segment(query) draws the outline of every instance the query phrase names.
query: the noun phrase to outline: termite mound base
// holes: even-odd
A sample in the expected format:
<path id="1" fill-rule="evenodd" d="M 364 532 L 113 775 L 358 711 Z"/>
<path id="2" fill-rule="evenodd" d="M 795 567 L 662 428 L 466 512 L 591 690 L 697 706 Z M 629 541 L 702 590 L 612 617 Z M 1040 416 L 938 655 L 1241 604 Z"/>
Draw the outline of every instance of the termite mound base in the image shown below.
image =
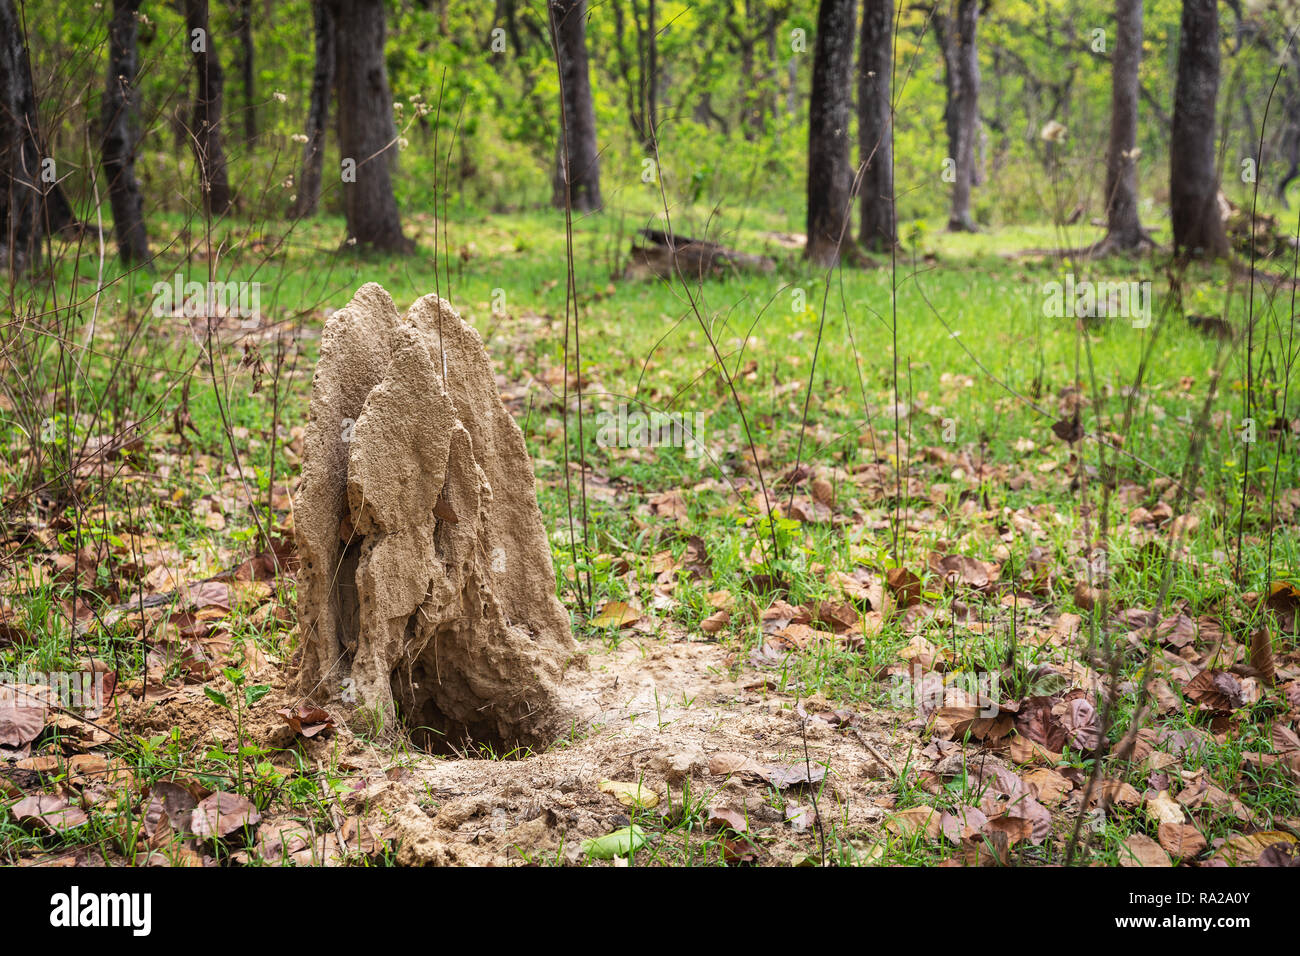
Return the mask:
<path id="1" fill-rule="evenodd" d="M 497 754 L 550 743 L 570 719 L 559 695 L 563 672 L 577 653 L 567 614 L 557 599 L 551 555 L 536 500 L 534 477 L 521 431 L 503 404 L 489 359 L 478 335 L 443 299 L 425 295 L 402 317 L 383 288 L 370 282 L 329 319 L 323 331 L 305 436 L 302 479 L 295 501 L 295 529 L 300 557 L 299 606 L 302 658 L 296 686 L 302 697 L 327 707 L 362 710 L 385 720 L 397 716 L 417 744 L 430 751 L 450 753 L 487 747 Z"/>

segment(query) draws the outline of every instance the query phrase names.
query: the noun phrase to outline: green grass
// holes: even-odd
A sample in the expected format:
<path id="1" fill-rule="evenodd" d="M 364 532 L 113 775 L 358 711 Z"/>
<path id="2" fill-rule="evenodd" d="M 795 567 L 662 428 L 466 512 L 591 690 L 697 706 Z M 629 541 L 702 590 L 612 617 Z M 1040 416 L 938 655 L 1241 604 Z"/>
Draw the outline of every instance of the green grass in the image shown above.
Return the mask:
<path id="1" fill-rule="evenodd" d="M 654 201 L 639 197 L 627 207 L 573 222 L 581 339 L 585 447 L 578 449 L 576 407 L 562 409 L 556 374 L 565 364 L 565 244 L 561 220 L 550 211 L 498 214 L 449 222 L 449 276 L 433 258 L 434 223 L 419 213 L 406 220 L 421 252 L 404 260 L 333 251 L 343 224 L 329 217 L 295 227 L 283 244 L 260 245 L 237 224 L 213 230 L 224 250 L 217 278 L 261 281 L 268 321 L 300 333 L 277 377 L 275 341 L 218 348 L 217 388 L 183 320 L 149 316 L 153 281 L 206 275 L 207 264 L 176 259 L 183 244 L 165 247 L 151 274 L 110 275 L 96 345 L 72 387 L 48 340 L 30 369 L 31 394 L 62 396 L 58 408 L 4 408 L 0 499 L 12 500 L 29 485 L 33 428 L 47 418 L 58 423 L 38 468 L 55 480 L 72 444 L 139 421 L 146 446 L 113 463 L 121 477 L 89 476 L 77 498 L 43 511 L 30 497 L 15 514 L 62 524 L 57 551 L 102 540 L 124 542 L 88 600 L 103 609 L 126 600 L 135 586 L 130 542 L 141 536 L 217 570 L 258 549 L 249 509 L 227 506 L 225 528 L 208 528 L 195 512 L 203 495 L 230 496 L 236 452 L 267 527 L 283 523 L 287 509 L 263 507 L 272 484 L 270 447 L 278 397 L 274 487 L 289 485 L 296 467 L 282 451 L 305 414 L 317 337 L 327 310 L 341 307 L 364 280 L 384 284 L 401 308 L 438 287 L 479 331 L 506 381 L 541 383 L 516 413 L 535 461 L 561 592 L 581 638 L 616 645 L 619 633 L 588 627 L 574 585 L 589 573 L 594 603 L 632 598 L 619 556 L 686 555 L 688 534 L 705 540 L 713 580 L 680 579 L 664 617 L 691 632 L 713 611 L 708 592 L 729 590 L 740 606 L 770 602 L 753 584 L 756 571 L 776 575 L 792 605 L 836 598 L 825 571 L 900 564 L 920 573 L 931 550 L 1002 562 L 1004 579 L 1046 559 L 1057 575 L 1039 602 L 1015 619 L 997 600 L 929 585 L 944 610 L 960 599 L 986 627 L 928 626 L 921 633 L 950 652 L 952 670 L 1000 670 L 1013 633 L 1047 608 L 1083 615 L 1085 633 L 1097 633 L 1092 612 L 1075 604 L 1076 558 L 1087 541 L 1110 540 L 1111 608 L 1153 608 L 1161 597 L 1169 528 L 1145 543 L 1127 540 L 1129 509 L 1155 506 L 1184 467 L 1194 433 L 1205 440 L 1195 513 L 1201 523 L 1174 569 L 1162 606 L 1270 627 L 1241 593 L 1299 577 L 1295 524 L 1268 525 L 1274 465 L 1280 489 L 1300 487 L 1300 461 L 1267 430 L 1281 409 L 1290 295 L 1256 292 L 1257 336 L 1252 361 L 1258 441 L 1250 449 L 1241 582 L 1231 580 L 1247 450 L 1237 434 L 1246 370 L 1241 347 L 1227 360 L 1208 428 L 1196 425 L 1221 343 L 1194 333 L 1168 301 L 1168 280 L 1159 260 L 1065 263 L 1004 257 L 1006 251 L 1053 245 L 1063 234 L 1046 226 L 955 237 L 930 228 L 906 228 L 895 274 L 884 268 L 819 273 L 764 238 L 791 225 L 781 212 L 674 209 L 675 228 L 777 256 L 776 271 L 691 285 L 624 281 L 614 273 L 636 226 L 655 220 Z M 0 648 L 2 669 L 69 670 L 82 655 L 110 657 L 135 674 L 146 665 L 139 641 L 101 627 L 75 641 L 64 613 L 71 581 L 20 567 L 7 586 L 9 615 L 35 642 Z M 329 814 L 311 777 L 281 774 L 294 750 L 195 751 L 167 735 L 116 746 L 144 781 L 183 771 L 239 784 L 260 805 L 286 807 L 329 829 Z M 783 690 L 854 706 L 890 706 L 889 685 L 880 676 L 912 636 L 891 619 L 858 650 L 832 646 L 790 655 L 773 674 Z M 1265 748 L 1272 701 L 1237 711 L 1239 731 L 1191 762 L 1240 797 L 1257 820 L 1295 820 L 1300 809 L 1280 770 L 1243 769 L 1241 751 Z M 1076 333 L 1073 321 L 1043 315 L 1044 285 L 1068 271 L 1092 279 L 1152 280 L 1156 318 L 1146 329 L 1117 318 Z M 692 459 L 680 448 L 601 448 L 593 416 L 619 404 L 705 416 L 705 457 Z M 760 451 L 764 479 L 784 509 L 789 491 L 777 481 L 800 463 L 837 472 L 839 524 L 761 523 L 746 427 Z M 669 816 L 635 816 L 656 838 L 635 862 L 684 865 L 727 862 L 722 837 L 705 831 L 706 795 L 683 792 Z M 1245 325 L 1245 288 L 1212 267 L 1194 266 L 1184 280 L 1183 309 Z M 830 822 L 827 855 L 838 862 L 933 863 L 954 854 L 914 839 L 887 840 L 875 849 Z M 589 480 L 620 489 L 617 502 L 591 498 L 575 555 L 568 533 L 562 434 L 567 415 L 570 459 L 586 458 Z M 1084 427 L 1109 434 L 1127 456 L 1059 441 L 1050 425 L 1069 415 L 1061 398 L 1077 387 L 1086 398 Z M 235 610 L 231 636 L 285 661 L 287 626 Z M 1115 815 L 1093 841 L 1093 861 L 1109 863 L 1126 834 L 1155 828 L 1136 810 Z M 98 807 L 72 843 L 124 853 L 113 823 L 131 809 Z M 926 794 L 910 769 L 895 784 L 898 810 L 931 799 L 942 808 L 971 802 L 964 788 Z M 98 266 L 90 250 L 67 250 L 55 267 L 58 286 L 87 291 Z M 896 498 L 892 478 L 877 491 L 846 478 L 858 468 L 895 468 L 896 437 L 914 486 Z M 0 820 L 0 859 L 61 849 L 58 838 L 36 838 Z M 735 648 L 738 667 L 765 637 L 737 613 L 717 639 Z M 1019 643 L 1008 678 L 1027 687 L 1034 668 L 1061 656 Z M 1127 500 L 1112 502 L 1108 530 L 1097 529 L 1100 476 L 1111 467 Z M 648 513 L 649 495 L 680 491 L 689 516 L 681 522 Z M 130 315 L 146 316 L 123 377 L 115 357 Z M 1019 850 L 1021 863 L 1061 862 L 1060 843 Z M 1137 700 L 1136 691 L 1120 700 L 1112 737 L 1123 733 Z M 1130 409 L 1128 390 L 1153 339 L 1143 390 Z M 183 381 L 192 374 L 185 409 L 194 427 L 174 432 Z M 1028 515 L 1042 528 L 1037 541 L 1012 529 Z M 1120 675 L 1132 682 L 1143 658 L 1126 656 Z M 643 561 L 631 566 L 643 590 L 655 576 Z M 1146 789 L 1138 769 L 1106 771 Z M 1159 725 L 1201 720 L 1190 707 Z M 1064 239 L 1078 246 L 1098 236 L 1076 229 Z M 895 436 L 894 402 L 911 406 Z M 1294 649 L 1294 637 L 1273 634 L 1276 650 Z M 1207 837 L 1232 831 L 1217 817 Z M 233 452 L 222 422 L 234 426 Z"/>

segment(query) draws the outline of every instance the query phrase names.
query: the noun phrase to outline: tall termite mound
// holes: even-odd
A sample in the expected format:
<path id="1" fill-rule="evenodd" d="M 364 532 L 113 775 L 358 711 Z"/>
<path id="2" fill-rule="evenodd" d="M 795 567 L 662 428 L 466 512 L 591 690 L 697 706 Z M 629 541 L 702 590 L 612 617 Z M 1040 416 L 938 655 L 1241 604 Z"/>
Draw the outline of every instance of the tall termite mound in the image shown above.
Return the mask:
<path id="1" fill-rule="evenodd" d="M 367 283 L 325 326 L 313 382 L 301 482 L 295 501 L 295 529 L 300 557 L 299 618 L 303 649 L 298 693 L 319 703 L 394 710 L 429 749 L 446 750 L 470 740 L 498 746 L 538 743 L 557 730 L 563 717 L 556 693 L 566 664 L 576 649 L 566 613 L 555 595 L 555 578 L 523 435 L 502 402 L 490 362 L 477 332 L 437 296 L 424 296 L 402 317 L 382 286 Z"/>

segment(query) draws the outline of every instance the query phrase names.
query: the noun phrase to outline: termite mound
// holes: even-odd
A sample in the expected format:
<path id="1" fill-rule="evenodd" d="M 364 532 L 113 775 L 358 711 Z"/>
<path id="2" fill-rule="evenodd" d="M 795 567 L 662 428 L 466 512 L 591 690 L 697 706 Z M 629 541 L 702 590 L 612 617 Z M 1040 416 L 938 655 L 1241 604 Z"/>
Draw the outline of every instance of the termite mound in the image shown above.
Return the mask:
<path id="1" fill-rule="evenodd" d="M 558 689 L 565 667 L 576 652 L 567 614 L 556 597 L 554 568 L 537 503 L 532 469 L 521 430 L 502 403 L 490 360 L 476 331 L 436 295 L 422 297 L 401 317 L 384 288 L 370 282 L 326 322 L 314 376 L 294 520 L 300 560 L 299 613 L 302 653 L 296 688 L 303 697 L 326 706 L 363 708 L 397 716 L 420 745 L 434 752 L 455 752 L 469 743 L 505 750 L 550 742 L 566 720 Z"/>

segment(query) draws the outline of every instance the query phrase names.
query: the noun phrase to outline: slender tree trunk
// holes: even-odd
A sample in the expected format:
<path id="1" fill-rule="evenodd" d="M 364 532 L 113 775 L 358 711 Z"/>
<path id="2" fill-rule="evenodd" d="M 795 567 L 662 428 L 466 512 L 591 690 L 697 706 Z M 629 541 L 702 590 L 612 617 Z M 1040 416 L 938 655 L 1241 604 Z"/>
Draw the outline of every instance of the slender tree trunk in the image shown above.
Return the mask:
<path id="1" fill-rule="evenodd" d="M 657 144 L 658 57 L 656 27 L 656 0 L 648 0 L 646 39 L 646 51 L 647 67 L 645 73 L 646 92 L 645 97 L 645 116 L 647 128 L 647 137 L 649 144 Z"/>
<path id="2" fill-rule="evenodd" d="M 744 0 L 743 26 L 730 21 L 730 29 L 739 46 L 741 63 L 739 93 L 741 106 L 740 127 L 745 140 L 751 142 L 757 141 L 761 135 L 761 108 L 758 103 L 758 94 L 754 91 L 756 67 L 755 47 L 757 38 L 751 29 L 755 19 L 752 0 Z"/>
<path id="3" fill-rule="evenodd" d="M 978 100 L 980 75 L 976 42 L 979 11 L 979 0 L 958 0 L 955 22 L 945 41 L 945 58 L 948 77 L 948 99 L 945 114 L 951 157 L 955 162 L 951 212 L 948 227 L 950 231 L 978 231 L 970 212 L 971 194 L 975 176 L 975 141 L 978 122 Z"/>
<path id="4" fill-rule="evenodd" d="M 1229 256 L 1229 247 L 1217 201 L 1218 183 L 1215 161 L 1215 109 L 1219 79 L 1219 29 L 1217 0 L 1183 0 L 1179 50 L 1170 143 L 1170 198 L 1174 248 L 1178 254 L 1219 258 Z"/>
<path id="5" fill-rule="evenodd" d="M 1290 183 L 1300 175 L 1300 128 L 1294 127 L 1286 134 L 1283 141 L 1284 147 L 1287 151 L 1288 170 L 1279 178 L 1275 188 L 1275 195 L 1284 209 L 1289 209 L 1286 191 Z"/>
<path id="6" fill-rule="evenodd" d="M 553 181 L 553 205 L 563 209 L 570 201 L 573 210 L 583 212 L 600 209 L 602 205 L 599 178 L 599 164 L 594 113 L 585 36 L 587 11 L 587 0 L 549 0 L 553 39 L 559 68 L 561 92 L 561 131 L 558 145 L 556 174 Z"/>
<path id="7" fill-rule="evenodd" d="M 251 17 L 252 0 L 237 0 L 237 13 L 236 27 L 240 48 L 239 66 L 240 70 L 244 103 L 243 117 L 244 137 L 246 143 L 251 145 L 257 137 L 257 129 L 255 99 L 255 51 Z"/>
<path id="8" fill-rule="evenodd" d="M 0 254 L 5 272 L 12 276 L 37 268 L 41 258 L 41 239 L 43 235 L 41 185 L 41 152 L 28 121 L 36 116 L 33 87 L 22 25 L 12 0 L 0 0 L 0 230 Z"/>
<path id="9" fill-rule="evenodd" d="M 221 129 L 223 102 L 224 76 L 216 51 L 214 39 L 209 28 L 208 0 L 185 0 L 187 34 L 197 77 L 196 93 L 193 108 L 190 137 L 198 168 L 200 186 L 206 213 L 215 216 L 225 215 L 232 203 Z"/>
<path id="10" fill-rule="evenodd" d="M 303 152 L 302 172 L 289 214 L 294 218 L 307 218 L 316 215 L 320 196 L 330 101 L 333 92 L 336 61 L 336 37 L 332 10 L 327 0 L 313 0 L 313 15 L 315 42 L 315 60 L 305 134 L 307 138 Z"/>
<path id="11" fill-rule="evenodd" d="M 149 260 L 148 240 L 142 209 L 142 197 L 134 166 L 138 131 L 138 98 L 136 82 L 139 67 L 137 49 L 137 14 L 142 0 L 113 0 L 113 11 L 109 26 L 109 59 L 104 100 L 102 104 L 102 127 L 101 160 L 107 183 L 120 259 L 125 263 L 143 263 Z"/>
<path id="12" fill-rule="evenodd" d="M 390 159 L 397 154 L 397 135 L 393 117 L 393 102 L 386 74 L 384 0 L 328 0 L 333 14 L 337 47 L 336 80 L 340 148 L 343 165 L 343 191 L 348 237 L 360 245 L 401 252 L 411 251 L 413 243 L 404 236 L 390 176 Z"/>
<path id="13" fill-rule="evenodd" d="M 870 250 L 888 250 L 896 241 L 892 147 L 892 126 L 891 109 L 893 0 L 864 0 L 859 51 L 858 100 L 859 130 L 859 161 L 863 168 L 860 203 L 861 213 L 861 243 Z"/>
<path id="14" fill-rule="evenodd" d="M 7 272 L 18 273 L 40 265 L 40 240 L 46 235 L 57 233 L 72 235 L 83 228 L 57 179 L 59 172 L 41 138 L 34 88 L 22 20 L 12 0 L 0 0 L 0 261 Z"/>
<path id="15" fill-rule="evenodd" d="M 1142 55 L 1143 17 L 1142 0 L 1116 0 L 1116 40 L 1112 62 L 1112 103 L 1111 126 L 1107 158 L 1106 196 L 1107 234 L 1101 246 L 1107 250 L 1133 250 L 1153 243 L 1141 226 L 1139 215 L 1136 155 L 1139 91 L 1139 71 Z"/>
<path id="16" fill-rule="evenodd" d="M 821 0 L 818 13 L 809 118 L 809 148 L 807 190 L 807 242 L 805 257 L 818 266 L 834 266 L 840 259 L 842 241 L 852 236 L 849 224 L 852 208 L 853 171 L 851 166 L 849 132 L 851 112 L 853 49 L 856 32 L 856 0 Z"/>

